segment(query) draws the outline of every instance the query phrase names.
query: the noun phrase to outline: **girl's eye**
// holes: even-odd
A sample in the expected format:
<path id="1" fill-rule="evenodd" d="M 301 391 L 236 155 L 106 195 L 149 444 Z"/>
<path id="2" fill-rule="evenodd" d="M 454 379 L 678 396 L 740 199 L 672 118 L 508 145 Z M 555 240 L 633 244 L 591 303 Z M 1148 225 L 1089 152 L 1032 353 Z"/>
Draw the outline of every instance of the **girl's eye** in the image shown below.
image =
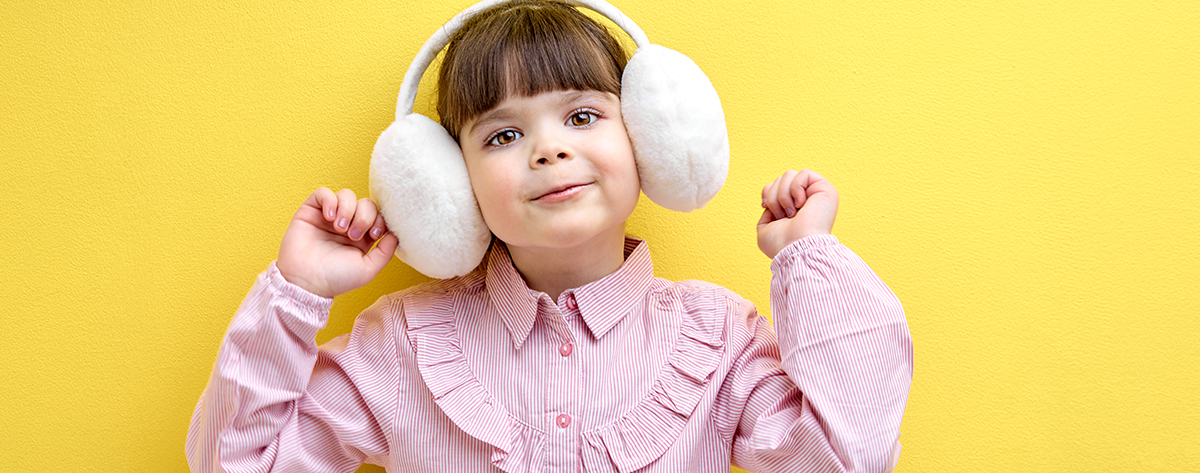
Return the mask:
<path id="1" fill-rule="evenodd" d="M 506 145 L 512 143 L 522 135 L 514 130 L 503 130 L 493 135 L 488 141 L 488 144 L 500 146 Z"/>
<path id="2" fill-rule="evenodd" d="M 597 115 L 595 113 L 587 111 L 579 111 L 572 115 L 569 120 L 570 125 L 580 127 L 592 124 L 597 119 Z"/>

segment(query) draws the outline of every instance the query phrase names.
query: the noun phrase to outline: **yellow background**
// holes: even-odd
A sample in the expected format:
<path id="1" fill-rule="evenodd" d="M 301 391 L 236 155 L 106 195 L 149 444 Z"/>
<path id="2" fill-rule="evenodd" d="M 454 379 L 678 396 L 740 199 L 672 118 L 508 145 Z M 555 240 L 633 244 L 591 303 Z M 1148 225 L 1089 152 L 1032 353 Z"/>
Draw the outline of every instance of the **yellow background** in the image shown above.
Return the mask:
<path id="1" fill-rule="evenodd" d="M 706 71 L 723 98 L 733 154 L 728 184 L 707 208 L 690 214 L 666 212 L 643 199 L 629 232 L 649 239 L 659 276 L 709 280 L 733 289 L 768 311 L 769 262 L 755 247 L 760 187 L 787 168 L 813 167 L 832 181 L 843 195 L 835 234 L 870 263 L 904 303 L 915 345 L 915 377 L 903 425 L 901 471 L 1200 471 L 1200 250 L 1200 2 L 1047 1 L 975 2 L 735 2 L 616 2 L 657 42 L 689 55 Z M 0 216 L 0 308 L 5 332 L 0 377 L 0 471 L 183 471 L 186 428 L 229 321 L 254 279 L 275 256 L 284 229 L 296 207 L 318 185 L 367 192 L 368 159 L 377 136 L 390 122 L 403 71 L 423 40 L 468 2 L 224 2 L 6 2 L 0 8 Z M 425 280 L 398 260 L 370 285 L 338 298 L 320 342 L 349 329 L 354 315 L 382 294 Z M 425 89 L 418 109 L 428 111 L 431 95 Z"/>

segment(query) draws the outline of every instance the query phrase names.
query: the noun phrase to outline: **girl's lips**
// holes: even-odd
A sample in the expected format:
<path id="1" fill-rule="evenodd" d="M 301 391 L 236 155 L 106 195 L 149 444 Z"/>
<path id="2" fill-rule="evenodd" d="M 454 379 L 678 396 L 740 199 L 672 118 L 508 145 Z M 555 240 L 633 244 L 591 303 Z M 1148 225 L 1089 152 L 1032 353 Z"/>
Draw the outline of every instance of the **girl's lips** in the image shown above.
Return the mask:
<path id="1" fill-rule="evenodd" d="M 590 185 L 591 184 L 583 184 L 573 185 L 560 190 L 547 193 L 535 199 L 536 202 L 553 203 L 564 201 L 576 195 Z"/>

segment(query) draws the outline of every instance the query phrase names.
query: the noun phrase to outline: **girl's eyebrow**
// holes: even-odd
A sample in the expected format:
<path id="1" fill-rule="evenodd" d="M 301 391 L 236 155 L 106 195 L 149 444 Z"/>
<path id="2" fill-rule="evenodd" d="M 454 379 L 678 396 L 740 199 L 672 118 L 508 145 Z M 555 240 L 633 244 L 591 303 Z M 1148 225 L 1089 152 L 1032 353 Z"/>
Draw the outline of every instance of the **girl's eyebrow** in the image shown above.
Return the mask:
<path id="1" fill-rule="evenodd" d="M 568 93 L 563 95 L 559 102 L 563 105 L 585 99 L 593 99 L 607 102 L 608 97 L 606 93 L 592 90 L 585 91 L 571 91 Z"/>
<path id="2" fill-rule="evenodd" d="M 488 125 L 493 122 L 507 120 L 513 118 L 516 114 L 507 108 L 499 107 L 488 111 L 484 113 L 468 127 L 466 136 L 471 136 L 475 131 Z"/>

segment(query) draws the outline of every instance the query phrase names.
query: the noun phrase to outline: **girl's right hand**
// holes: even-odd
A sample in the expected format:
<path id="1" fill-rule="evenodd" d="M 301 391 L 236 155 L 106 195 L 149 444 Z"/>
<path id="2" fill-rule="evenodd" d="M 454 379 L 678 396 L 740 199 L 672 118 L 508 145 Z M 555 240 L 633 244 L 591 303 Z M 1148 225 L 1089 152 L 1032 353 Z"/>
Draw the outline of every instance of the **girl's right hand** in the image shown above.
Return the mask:
<path id="1" fill-rule="evenodd" d="M 390 233 L 374 202 L 368 198 L 357 199 L 353 191 L 344 188 L 335 195 L 329 188 L 321 187 L 314 191 L 300 207 L 291 221 L 282 241 L 276 265 L 284 279 L 316 295 L 331 298 L 367 284 L 390 262 L 398 245 L 398 239 Z M 379 245 L 370 249 L 377 240 Z"/>

